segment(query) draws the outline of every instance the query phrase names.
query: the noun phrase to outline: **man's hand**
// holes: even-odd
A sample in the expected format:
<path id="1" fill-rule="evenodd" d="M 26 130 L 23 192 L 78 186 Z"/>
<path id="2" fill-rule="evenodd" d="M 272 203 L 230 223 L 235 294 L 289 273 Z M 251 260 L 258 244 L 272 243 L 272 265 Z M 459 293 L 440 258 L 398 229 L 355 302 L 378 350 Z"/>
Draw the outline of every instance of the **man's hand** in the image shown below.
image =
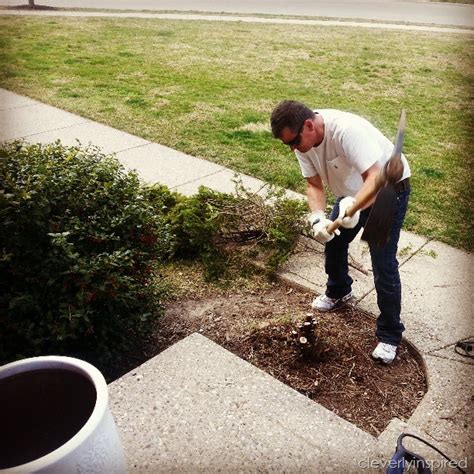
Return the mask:
<path id="1" fill-rule="evenodd" d="M 332 221 L 326 218 L 325 214 L 322 210 L 318 210 L 311 213 L 308 217 L 308 221 L 311 226 L 311 234 L 313 238 L 323 244 L 328 242 L 333 239 L 335 235 L 339 235 L 339 230 L 337 230 L 333 233 L 327 233 L 327 227 Z"/>
<path id="2" fill-rule="evenodd" d="M 338 219 L 342 220 L 341 226 L 349 229 L 353 228 L 358 224 L 360 215 L 360 210 L 355 213 L 352 217 L 345 217 L 346 210 L 350 207 L 355 203 L 355 198 L 351 197 L 344 197 L 339 203 L 339 212 Z"/>

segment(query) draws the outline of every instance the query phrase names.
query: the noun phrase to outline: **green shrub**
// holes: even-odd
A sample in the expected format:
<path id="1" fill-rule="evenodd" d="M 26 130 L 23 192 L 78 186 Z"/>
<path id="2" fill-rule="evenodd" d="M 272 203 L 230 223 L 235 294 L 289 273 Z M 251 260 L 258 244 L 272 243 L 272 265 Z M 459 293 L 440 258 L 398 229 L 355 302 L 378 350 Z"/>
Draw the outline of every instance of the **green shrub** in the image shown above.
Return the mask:
<path id="1" fill-rule="evenodd" d="M 20 141 L 0 146 L 0 363 L 22 357 L 52 353 L 64 353 L 105 362 L 148 334 L 153 320 L 161 311 L 160 301 L 168 287 L 155 270 L 160 262 L 170 258 L 185 258 L 203 261 L 209 279 L 217 279 L 230 265 L 243 270 L 252 268 L 256 257 L 272 272 L 288 256 L 304 226 L 305 204 L 287 199 L 273 190 L 266 198 L 249 192 L 237 183 L 237 196 L 202 188 L 193 197 L 184 197 L 161 185 L 143 186 L 135 173 L 125 172 L 115 157 L 103 155 L 96 147 L 64 147 L 59 142 L 49 145 L 26 145 Z"/>
<path id="2" fill-rule="evenodd" d="M 102 155 L 95 147 L 64 147 L 59 142 L 45 146 L 14 142 L 0 147 L 0 357 L 2 361 L 44 353 L 94 353 L 104 358 L 122 349 L 148 329 L 150 321 L 159 313 L 161 292 L 153 273 L 154 262 L 167 257 L 173 252 L 174 241 L 163 213 L 156 213 L 157 204 L 175 206 L 173 194 L 163 190 L 143 189 L 135 173 L 125 171 L 114 157 Z M 172 201 L 166 204 L 165 196 Z"/>

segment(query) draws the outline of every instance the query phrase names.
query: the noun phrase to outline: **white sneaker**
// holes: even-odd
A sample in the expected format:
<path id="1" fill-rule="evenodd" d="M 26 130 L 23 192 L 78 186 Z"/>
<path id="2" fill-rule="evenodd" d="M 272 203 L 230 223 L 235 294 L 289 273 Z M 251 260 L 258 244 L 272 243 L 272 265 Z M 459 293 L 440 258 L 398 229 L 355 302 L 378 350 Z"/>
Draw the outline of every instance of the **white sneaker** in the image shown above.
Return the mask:
<path id="1" fill-rule="evenodd" d="M 323 294 L 313 300 L 311 304 L 311 308 L 323 312 L 329 311 L 333 309 L 338 305 L 347 301 L 353 296 L 351 292 L 341 298 L 331 298 Z"/>
<path id="2" fill-rule="evenodd" d="M 392 345 L 387 343 L 379 342 L 375 349 L 372 353 L 372 356 L 374 359 L 384 363 L 385 364 L 391 364 L 395 358 L 397 350 L 397 346 Z"/>

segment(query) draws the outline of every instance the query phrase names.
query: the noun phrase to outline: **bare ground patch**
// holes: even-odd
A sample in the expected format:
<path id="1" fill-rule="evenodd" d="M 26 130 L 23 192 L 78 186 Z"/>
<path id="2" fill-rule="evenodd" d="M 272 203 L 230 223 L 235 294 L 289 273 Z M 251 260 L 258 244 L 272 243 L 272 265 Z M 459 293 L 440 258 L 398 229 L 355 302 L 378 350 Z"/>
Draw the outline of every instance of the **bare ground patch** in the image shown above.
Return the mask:
<path id="1" fill-rule="evenodd" d="M 417 358 L 405 343 L 401 347 L 397 359 L 390 367 L 375 363 L 369 356 L 376 343 L 374 335 L 375 322 L 373 318 L 348 306 L 324 314 L 314 313 L 316 320 L 316 334 L 320 342 L 321 356 L 313 360 L 304 359 L 291 332 L 309 315 L 309 304 L 314 295 L 277 283 L 239 289 L 211 291 L 207 289 L 199 294 L 195 294 L 196 282 L 190 282 L 189 295 L 168 303 L 165 315 L 158 322 L 148 345 L 129 360 L 134 367 L 192 333 L 199 332 L 235 354 L 366 431 L 374 435 L 380 434 L 394 417 L 406 420 L 414 410 L 427 390 L 425 374 Z"/>

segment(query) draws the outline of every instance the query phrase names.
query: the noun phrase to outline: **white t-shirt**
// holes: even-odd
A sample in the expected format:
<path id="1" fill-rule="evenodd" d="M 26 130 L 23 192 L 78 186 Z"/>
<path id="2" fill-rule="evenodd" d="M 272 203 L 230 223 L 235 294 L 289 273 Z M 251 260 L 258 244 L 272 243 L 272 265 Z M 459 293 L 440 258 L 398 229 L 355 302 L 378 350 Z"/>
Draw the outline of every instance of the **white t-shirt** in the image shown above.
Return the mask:
<path id="1" fill-rule="evenodd" d="M 305 153 L 294 150 L 299 162 L 303 176 L 307 178 L 319 175 L 323 181 L 337 197 L 353 196 L 362 188 L 363 180 L 361 174 L 377 162 L 382 166 L 391 156 L 395 145 L 367 120 L 352 113 L 331 109 L 314 110 L 324 118 L 325 132 L 322 143 Z M 402 155 L 404 170 L 402 180 L 412 175 L 406 158 Z"/>

